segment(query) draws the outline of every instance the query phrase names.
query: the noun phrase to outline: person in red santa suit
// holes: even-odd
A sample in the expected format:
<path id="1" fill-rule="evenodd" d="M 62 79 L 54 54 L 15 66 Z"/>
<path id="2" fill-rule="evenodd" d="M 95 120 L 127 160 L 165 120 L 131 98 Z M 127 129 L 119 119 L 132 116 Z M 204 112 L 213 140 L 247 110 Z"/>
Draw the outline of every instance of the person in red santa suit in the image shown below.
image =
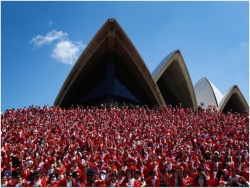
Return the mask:
<path id="1" fill-rule="evenodd" d="M 70 172 L 74 173 L 73 172 L 83 173 L 82 172 L 78 165 L 77 161 L 72 161 L 70 171 Z"/>
<path id="2" fill-rule="evenodd" d="M 28 185 L 28 183 L 19 175 L 17 175 L 15 179 L 16 179 L 14 186 L 15 187 L 27 187 Z"/>
<path id="3" fill-rule="evenodd" d="M 66 173 L 66 169 L 64 165 L 62 164 L 61 160 L 58 160 L 57 163 L 57 165 L 55 169 L 58 173 L 58 175 L 62 178 L 63 178 L 65 173 Z"/>
<path id="4" fill-rule="evenodd" d="M 156 175 L 156 171 L 155 170 L 151 170 L 149 174 L 151 175 L 147 178 L 146 183 L 148 188 L 149 187 L 159 187 L 160 185 L 160 177 L 159 179 Z"/>
<path id="5" fill-rule="evenodd" d="M 244 187 L 249 187 L 249 184 L 243 176 L 238 175 L 238 171 L 237 169 L 233 169 L 232 171 L 232 175 L 229 177 L 228 181 L 228 185 L 232 187 L 239 187 L 239 186 L 241 187 L 246 186 Z"/>
<path id="6" fill-rule="evenodd" d="M 111 168 L 109 167 L 107 167 L 106 170 L 101 170 L 100 173 L 99 179 L 102 181 L 99 181 L 100 186 L 105 186 L 110 172 L 111 170 Z"/>
<path id="7" fill-rule="evenodd" d="M 103 180 L 99 178 L 97 173 L 94 173 L 92 176 L 90 181 L 88 182 L 87 187 L 103 187 L 107 184 L 104 183 L 106 182 L 104 181 Z"/>
<path id="8" fill-rule="evenodd" d="M 138 170 L 142 173 L 141 176 L 146 179 L 148 176 L 148 169 L 144 164 L 144 163 L 140 158 L 137 162 L 137 166 L 136 166 Z"/>
<path id="9" fill-rule="evenodd" d="M 249 169 L 248 165 L 243 165 L 242 170 L 242 176 L 247 180 L 245 181 L 249 181 Z"/>
<path id="10" fill-rule="evenodd" d="M 225 187 L 225 186 L 227 183 L 228 175 L 227 175 L 225 170 L 221 169 L 216 173 L 216 175 L 214 179 L 210 179 L 210 186 L 215 187 Z"/>
<path id="11" fill-rule="evenodd" d="M 184 180 L 181 175 L 179 171 L 175 169 L 173 169 L 172 172 L 173 176 L 169 179 L 169 186 L 172 187 L 185 187 L 186 185 Z"/>
<path id="12" fill-rule="evenodd" d="M 172 171 L 173 165 L 170 159 L 165 160 L 168 161 L 164 163 L 164 169 L 162 170 L 164 182 L 165 186 L 168 186 L 169 184 L 169 179 L 173 176 Z"/>
<path id="13" fill-rule="evenodd" d="M 81 179 L 83 179 L 85 183 L 86 185 L 87 183 L 88 178 L 87 171 L 88 173 L 88 168 L 89 168 L 87 163 L 86 163 L 82 166 L 81 170 L 81 174 L 80 172 Z"/>
<path id="14" fill-rule="evenodd" d="M 72 173 L 73 179 L 73 180 L 75 183 L 77 187 L 86 187 L 86 182 L 87 184 L 86 180 L 87 179 L 83 177 L 85 176 L 82 176 L 76 171 Z"/>
<path id="15" fill-rule="evenodd" d="M 62 179 L 58 184 L 59 187 L 75 187 L 76 185 L 74 181 L 73 180 L 72 173 L 71 172 L 67 172 L 66 177 L 67 178 Z"/>
<path id="16" fill-rule="evenodd" d="M 119 184 L 121 184 L 125 178 L 125 171 L 123 170 L 119 170 L 118 172 L 118 176 L 117 180 Z"/>
<path id="17" fill-rule="evenodd" d="M 44 178 L 40 173 L 41 172 L 35 172 L 34 175 L 34 179 L 29 183 L 29 187 L 46 187 L 47 184 L 45 179 Z"/>
<path id="18" fill-rule="evenodd" d="M 134 173 L 136 171 L 137 167 L 136 168 L 137 161 L 134 159 L 129 159 L 130 163 L 129 162 L 128 168 L 132 170 Z"/>
<path id="19" fill-rule="evenodd" d="M 157 160 L 153 159 L 153 160 L 149 165 L 149 171 L 154 170 L 155 170 L 156 174 L 156 176 L 159 176 L 160 174 L 159 162 Z"/>
<path id="20" fill-rule="evenodd" d="M 107 181 L 106 186 L 109 187 L 120 187 L 120 183 L 119 185 L 117 178 L 118 180 L 118 175 L 114 173 L 112 174 L 111 175 L 111 176 L 109 180 Z"/>
<path id="21" fill-rule="evenodd" d="M 126 172 L 126 176 L 125 178 L 120 185 L 122 187 L 138 187 L 140 186 L 140 182 L 134 178 L 134 174 L 132 170 L 131 169 L 127 169 Z"/>
<path id="22" fill-rule="evenodd" d="M 143 179 L 141 171 L 137 170 L 136 170 L 134 174 L 134 178 L 140 182 L 140 187 L 145 187 L 146 186 L 146 182 L 144 178 Z"/>
<path id="23" fill-rule="evenodd" d="M 53 174 L 50 174 L 47 184 L 49 184 L 46 186 L 51 187 L 58 187 L 59 180 L 57 178 L 55 173 L 51 173 Z"/>
<path id="24" fill-rule="evenodd" d="M 190 171 L 188 170 L 184 170 L 183 173 L 183 179 L 186 185 L 187 186 L 191 186 L 192 182 L 193 182 L 193 178 L 191 177 L 190 177 L 189 173 L 190 175 Z"/>
<path id="25" fill-rule="evenodd" d="M 210 186 L 210 178 L 209 176 L 204 169 L 198 168 L 198 174 L 196 178 L 194 178 L 194 180 L 192 186 L 197 187 L 206 187 Z"/>

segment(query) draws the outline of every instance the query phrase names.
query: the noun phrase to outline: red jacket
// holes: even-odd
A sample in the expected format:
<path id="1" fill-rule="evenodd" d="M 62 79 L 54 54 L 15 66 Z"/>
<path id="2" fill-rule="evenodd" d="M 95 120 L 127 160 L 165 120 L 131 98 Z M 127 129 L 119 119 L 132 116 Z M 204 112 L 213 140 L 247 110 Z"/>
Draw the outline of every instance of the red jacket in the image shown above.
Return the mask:
<path id="1" fill-rule="evenodd" d="M 66 178 L 65 178 L 61 180 L 58 184 L 59 187 L 66 187 L 67 185 Z M 72 187 L 76 187 L 77 186 L 75 182 L 72 180 Z"/>
<path id="2" fill-rule="evenodd" d="M 153 183 L 151 177 L 147 178 L 146 182 L 146 186 L 149 187 L 159 187 L 160 185 L 160 178 L 157 177 L 154 184 Z"/>

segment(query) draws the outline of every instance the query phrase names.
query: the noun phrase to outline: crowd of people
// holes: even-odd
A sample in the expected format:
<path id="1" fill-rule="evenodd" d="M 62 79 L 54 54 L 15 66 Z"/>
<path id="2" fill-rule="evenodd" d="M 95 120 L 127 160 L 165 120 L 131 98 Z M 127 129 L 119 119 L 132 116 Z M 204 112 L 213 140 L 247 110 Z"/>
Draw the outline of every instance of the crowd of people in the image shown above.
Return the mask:
<path id="1" fill-rule="evenodd" d="M 215 108 L 199 109 L 166 106 L 150 108 L 146 106 L 141 107 L 137 106 L 133 108 L 126 106 L 111 106 L 107 108 L 103 104 L 99 107 L 79 107 L 67 109 L 51 106 L 38 107 L 32 106 L 21 109 L 8 109 L 1 116 L 1 186 L 24 186 L 63 187 L 68 186 L 89 187 L 98 186 L 117 187 L 129 187 L 190 186 L 194 187 L 199 186 L 249 186 L 249 115 L 230 112 L 225 113 L 217 112 Z"/>

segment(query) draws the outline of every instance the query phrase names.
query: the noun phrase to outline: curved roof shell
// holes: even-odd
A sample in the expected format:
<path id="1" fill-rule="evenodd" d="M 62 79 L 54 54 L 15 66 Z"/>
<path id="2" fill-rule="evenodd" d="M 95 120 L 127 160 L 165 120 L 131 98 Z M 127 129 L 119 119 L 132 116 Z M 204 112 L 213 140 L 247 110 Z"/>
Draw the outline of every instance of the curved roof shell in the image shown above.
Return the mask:
<path id="1" fill-rule="evenodd" d="M 130 96 L 130 99 L 137 98 L 133 101 L 139 101 L 139 103 L 151 105 L 161 105 L 165 104 L 160 92 L 143 60 L 128 37 L 115 19 L 108 19 L 100 29 L 85 49 L 79 58 L 66 79 L 54 103 L 56 105 L 63 107 L 68 107 L 75 104 L 83 104 L 93 92 L 100 98 L 101 94 L 105 97 L 110 96 L 114 96 L 122 92 L 117 92 L 116 86 L 119 85 L 119 90 L 122 90 L 123 94 L 122 95 Z M 109 84 L 102 83 L 104 79 Z M 103 71 L 107 69 L 110 69 L 104 73 Z"/>
<path id="2" fill-rule="evenodd" d="M 180 105 L 184 107 L 193 107 L 191 108 L 197 107 L 197 104 L 195 95 L 191 79 L 185 63 L 180 51 L 181 50 L 175 50 L 164 58 L 161 62 L 152 73 L 154 80 L 159 88 L 161 92 L 166 104 L 176 105 Z"/>
<path id="3" fill-rule="evenodd" d="M 198 82 L 195 84 L 194 89 L 196 97 L 197 103 L 199 105 L 203 107 L 207 107 L 210 105 L 214 106 L 217 108 L 219 104 L 223 97 L 222 93 L 206 78 L 205 77 L 201 77 Z"/>
<path id="4" fill-rule="evenodd" d="M 146 104 L 150 106 L 168 104 L 194 108 L 201 104 L 206 107 L 210 105 L 216 106 L 218 110 L 225 112 L 231 109 L 240 113 L 249 112 L 249 107 L 244 97 L 238 87 L 234 86 L 229 90 L 227 94 L 223 96 L 219 90 L 206 78 L 201 78 L 193 88 L 190 76 L 180 50 L 176 50 L 172 52 L 163 59 L 155 69 L 151 75 L 148 69 L 140 55 L 126 34 L 116 20 L 111 18 L 106 21 L 96 34 L 82 53 L 67 77 L 56 98 L 54 105 L 62 107 L 69 107 L 77 104 L 94 105 L 102 103 L 104 99 L 117 99 L 125 103 Z"/>
<path id="5" fill-rule="evenodd" d="M 245 113 L 243 112 L 248 112 L 249 114 L 249 107 L 245 99 L 237 85 L 233 85 L 235 86 L 232 86 L 226 94 L 225 94 L 218 107 L 218 111 L 219 110 L 223 112 L 229 111 L 233 110 L 234 112 Z"/>

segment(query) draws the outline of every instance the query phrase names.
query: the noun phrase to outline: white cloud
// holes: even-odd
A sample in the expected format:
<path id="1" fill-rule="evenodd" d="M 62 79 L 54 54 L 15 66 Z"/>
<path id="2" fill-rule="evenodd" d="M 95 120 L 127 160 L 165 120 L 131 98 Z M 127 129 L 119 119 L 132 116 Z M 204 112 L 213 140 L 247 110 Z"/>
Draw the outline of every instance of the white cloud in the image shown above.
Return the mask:
<path id="1" fill-rule="evenodd" d="M 75 63 L 76 60 L 79 55 L 80 50 L 81 50 L 86 46 L 81 42 L 74 42 L 68 39 L 67 38 L 68 34 L 67 33 L 62 31 L 53 30 L 44 35 L 45 36 L 39 35 L 31 39 L 30 43 L 33 43 L 36 47 L 40 47 L 46 44 L 53 43 L 55 44 L 51 53 L 51 57 L 60 62 L 71 65 Z M 52 24 L 52 21 L 49 21 L 48 25 Z"/>
<path id="2" fill-rule="evenodd" d="M 73 42 L 69 40 L 64 40 L 59 42 L 55 45 L 55 46 L 52 52 L 51 57 L 63 63 L 72 65 L 73 64 L 74 64 L 78 56 L 81 49 L 85 47 L 82 42 Z"/>
<path id="3" fill-rule="evenodd" d="M 48 44 L 58 39 L 62 39 L 68 36 L 69 35 L 65 32 L 53 30 L 49 32 L 44 36 L 40 35 L 38 35 L 31 40 L 30 43 L 34 43 L 35 46 L 40 47 L 43 45 Z"/>

